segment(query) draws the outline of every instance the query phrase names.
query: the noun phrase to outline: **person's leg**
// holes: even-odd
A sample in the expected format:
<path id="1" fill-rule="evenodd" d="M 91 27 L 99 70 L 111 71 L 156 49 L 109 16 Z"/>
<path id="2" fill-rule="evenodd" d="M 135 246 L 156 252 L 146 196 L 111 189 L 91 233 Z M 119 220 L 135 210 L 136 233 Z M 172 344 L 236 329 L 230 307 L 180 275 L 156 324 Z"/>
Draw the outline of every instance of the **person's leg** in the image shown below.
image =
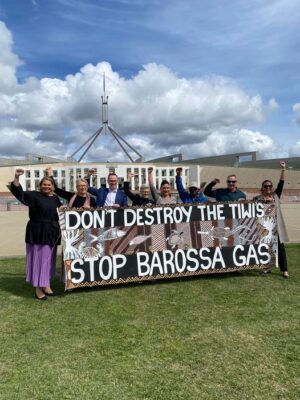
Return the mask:
<path id="1" fill-rule="evenodd" d="M 52 247 L 48 245 L 34 245 L 26 244 L 26 281 L 31 283 L 35 288 L 35 294 L 38 299 L 45 299 L 44 288 L 49 289 L 48 292 L 51 293 L 52 291 L 50 287 L 50 279 L 54 276 L 55 272 L 56 246 Z"/>
<path id="2" fill-rule="evenodd" d="M 287 258 L 284 243 L 281 243 L 278 238 L 278 259 L 279 267 L 284 277 L 288 277 L 288 269 Z"/>
<path id="3" fill-rule="evenodd" d="M 50 280 L 54 278 L 56 274 L 56 262 L 57 246 L 50 247 L 48 257 L 50 264 L 48 265 L 49 271 L 49 283 L 47 286 L 43 286 L 43 290 L 46 295 L 53 295 L 53 292 L 50 285 Z"/>

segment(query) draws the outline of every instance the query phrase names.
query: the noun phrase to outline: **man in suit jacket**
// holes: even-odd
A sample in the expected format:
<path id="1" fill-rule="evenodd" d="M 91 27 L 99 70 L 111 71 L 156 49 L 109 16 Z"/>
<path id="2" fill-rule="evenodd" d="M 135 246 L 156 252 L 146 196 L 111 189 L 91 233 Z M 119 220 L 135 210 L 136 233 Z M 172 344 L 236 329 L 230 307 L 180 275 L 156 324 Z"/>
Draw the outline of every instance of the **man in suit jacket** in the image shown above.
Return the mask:
<path id="1" fill-rule="evenodd" d="M 122 189 L 118 189 L 118 176 L 111 172 L 108 176 L 107 180 L 109 188 L 102 187 L 98 189 L 89 186 L 88 192 L 96 197 L 96 203 L 97 207 L 102 207 L 111 206 L 115 207 L 128 206 L 127 197 Z M 93 170 L 88 170 L 88 178 L 95 173 Z"/>

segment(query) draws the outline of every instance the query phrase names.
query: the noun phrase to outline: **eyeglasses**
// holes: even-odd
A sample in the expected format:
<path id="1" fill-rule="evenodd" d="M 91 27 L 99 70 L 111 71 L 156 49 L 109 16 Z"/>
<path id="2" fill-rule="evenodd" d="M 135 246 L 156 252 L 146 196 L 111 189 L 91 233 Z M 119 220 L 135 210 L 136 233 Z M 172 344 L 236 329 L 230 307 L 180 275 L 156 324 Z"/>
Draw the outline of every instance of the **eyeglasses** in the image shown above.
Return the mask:
<path id="1" fill-rule="evenodd" d="M 236 181 L 228 180 L 227 179 L 227 183 L 236 183 L 238 181 L 234 180 Z"/>
<path id="2" fill-rule="evenodd" d="M 272 188 L 274 186 L 270 184 L 269 185 L 267 184 L 262 186 L 265 188 L 269 188 L 268 187 Z"/>

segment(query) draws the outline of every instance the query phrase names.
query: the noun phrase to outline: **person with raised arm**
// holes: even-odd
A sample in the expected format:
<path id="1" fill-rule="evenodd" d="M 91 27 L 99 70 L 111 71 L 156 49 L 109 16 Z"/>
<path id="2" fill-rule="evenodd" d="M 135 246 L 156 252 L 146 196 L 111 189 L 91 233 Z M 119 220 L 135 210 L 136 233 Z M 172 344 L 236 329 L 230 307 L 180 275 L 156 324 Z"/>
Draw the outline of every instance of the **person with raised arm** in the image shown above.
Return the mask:
<path id="1" fill-rule="evenodd" d="M 96 197 L 96 203 L 97 207 L 104 207 L 111 206 L 116 208 L 121 206 L 123 207 L 128 205 L 127 197 L 122 189 L 118 189 L 118 176 L 114 173 L 110 173 L 107 178 L 108 188 L 102 187 L 98 189 L 89 186 L 88 191 L 91 194 Z M 92 169 L 89 169 L 87 179 L 89 185 L 89 178 L 96 172 Z"/>
<path id="2" fill-rule="evenodd" d="M 208 200 L 203 194 L 201 190 L 198 186 L 197 182 L 191 182 L 188 189 L 188 193 L 184 188 L 182 182 L 182 168 L 177 168 L 176 171 L 176 185 L 180 198 L 183 203 L 200 203 L 207 202 Z"/>
<path id="3" fill-rule="evenodd" d="M 47 300 L 47 296 L 54 295 L 50 285 L 50 280 L 56 275 L 56 256 L 57 246 L 60 242 L 60 230 L 58 222 L 58 215 L 57 210 L 61 205 L 59 198 L 54 193 L 54 188 L 53 181 L 47 177 L 42 178 L 39 184 L 39 191 L 23 191 L 18 178 L 24 173 L 24 169 L 16 169 L 14 179 L 11 183 L 10 188 L 12 193 L 20 202 L 29 207 L 29 220 L 26 227 L 26 233 L 25 237 L 26 247 L 26 281 L 32 284 L 35 289 L 35 297 L 39 300 Z"/>
<path id="4" fill-rule="evenodd" d="M 289 278 L 287 259 L 284 242 L 288 241 L 288 237 L 286 228 L 281 209 L 280 202 L 280 198 L 283 190 L 284 182 L 285 177 L 286 165 L 285 161 L 280 161 L 281 172 L 280 173 L 279 181 L 275 190 L 273 192 L 273 185 L 272 181 L 268 179 L 263 181 L 261 185 L 261 194 L 252 199 L 258 202 L 269 203 L 274 203 L 275 201 L 276 207 L 277 227 L 278 233 L 278 264 L 284 278 Z M 265 269 L 263 273 L 267 273 L 271 272 L 269 269 Z"/>
<path id="5" fill-rule="evenodd" d="M 153 168 L 151 167 L 149 168 L 148 169 L 148 180 L 152 196 L 154 200 L 157 205 L 166 204 L 176 204 L 177 202 L 176 198 L 171 195 L 170 188 L 170 184 L 167 180 L 163 180 L 161 183 L 160 188 L 160 192 L 157 191 L 154 185 L 153 176 Z"/>
<path id="6" fill-rule="evenodd" d="M 141 205 L 151 206 L 156 203 L 155 202 L 154 200 L 150 199 L 149 198 L 149 186 L 143 184 L 140 188 L 140 194 L 134 194 L 130 189 L 130 184 L 135 175 L 133 173 L 129 172 L 127 175 L 127 181 L 124 182 L 124 191 L 126 195 L 132 202 L 132 206 Z"/>
<path id="7" fill-rule="evenodd" d="M 60 197 L 68 201 L 68 207 L 83 208 L 87 209 L 96 207 L 96 202 L 94 198 L 88 193 L 88 185 L 86 180 L 80 178 L 76 180 L 76 186 L 77 192 L 72 192 L 64 190 L 65 189 L 58 188 L 53 177 L 52 167 L 47 167 L 46 170 L 48 176 L 53 180 L 54 188 L 54 192 Z"/>
<path id="8" fill-rule="evenodd" d="M 219 202 L 224 202 L 233 201 L 246 200 L 246 196 L 244 192 L 240 191 L 237 187 L 237 178 L 235 174 L 227 175 L 227 188 L 223 188 L 213 189 L 214 186 L 218 183 L 220 183 L 220 179 L 216 178 L 205 187 L 204 191 L 204 195 L 209 197 L 214 198 Z"/>

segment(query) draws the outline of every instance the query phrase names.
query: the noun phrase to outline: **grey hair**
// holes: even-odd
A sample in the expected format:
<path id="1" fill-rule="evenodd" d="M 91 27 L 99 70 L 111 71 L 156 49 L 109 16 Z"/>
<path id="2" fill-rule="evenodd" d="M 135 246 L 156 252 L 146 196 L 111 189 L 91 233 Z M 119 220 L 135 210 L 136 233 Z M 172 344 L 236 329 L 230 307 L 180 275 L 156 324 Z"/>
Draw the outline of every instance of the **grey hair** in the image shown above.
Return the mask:
<path id="1" fill-rule="evenodd" d="M 85 179 L 81 178 L 78 178 L 76 181 L 76 187 L 81 183 L 85 183 L 88 188 L 88 183 Z"/>

